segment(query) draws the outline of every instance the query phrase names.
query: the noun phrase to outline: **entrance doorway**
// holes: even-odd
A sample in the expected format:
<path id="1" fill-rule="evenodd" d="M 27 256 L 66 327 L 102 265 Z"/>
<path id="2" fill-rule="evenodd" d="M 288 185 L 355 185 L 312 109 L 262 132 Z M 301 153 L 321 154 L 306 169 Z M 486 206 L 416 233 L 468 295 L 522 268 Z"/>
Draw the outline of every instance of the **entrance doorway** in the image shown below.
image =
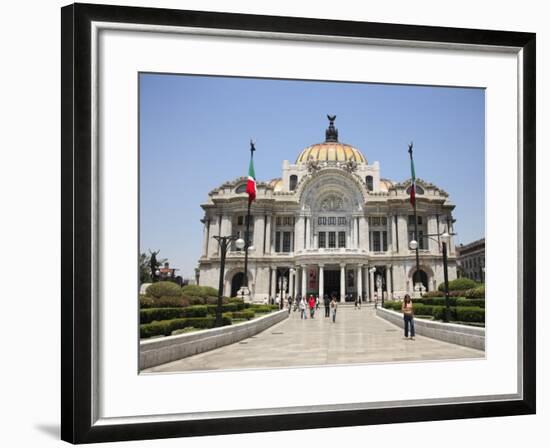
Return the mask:
<path id="1" fill-rule="evenodd" d="M 233 278 L 231 282 L 231 293 L 230 297 L 236 297 L 239 290 L 243 285 L 244 283 L 244 274 L 243 272 L 239 272 L 233 276 Z"/>
<path id="2" fill-rule="evenodd" d="M 421 283 L 424 287 L 425 291 L 429 291 L 428 278 L 426 272 L 422 270 L 419 270 L 414 273 L 413 278 L 413 284 L 416 285 L 417 283 Z"/>
<path id="3" fill-rule="evenodd" d="M 324 293 L 330 297 L 335 296 L 338 301 L 340 297 L 340 270 L 325 270 L 324 273 Z"/>

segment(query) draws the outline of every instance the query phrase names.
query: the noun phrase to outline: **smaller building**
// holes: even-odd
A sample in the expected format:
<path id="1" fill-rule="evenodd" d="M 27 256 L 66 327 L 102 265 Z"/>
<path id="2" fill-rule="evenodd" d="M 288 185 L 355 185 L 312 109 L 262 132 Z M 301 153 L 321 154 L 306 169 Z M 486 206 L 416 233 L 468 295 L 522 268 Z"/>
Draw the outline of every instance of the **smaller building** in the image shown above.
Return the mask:
<path id="1" fill-rule="evenodd" d="M 483 283 L 485 282 L 485 239 L 483 238 L 467 244 L 461 244 L 456 247 L 458 276 L 465 277 Z"/>

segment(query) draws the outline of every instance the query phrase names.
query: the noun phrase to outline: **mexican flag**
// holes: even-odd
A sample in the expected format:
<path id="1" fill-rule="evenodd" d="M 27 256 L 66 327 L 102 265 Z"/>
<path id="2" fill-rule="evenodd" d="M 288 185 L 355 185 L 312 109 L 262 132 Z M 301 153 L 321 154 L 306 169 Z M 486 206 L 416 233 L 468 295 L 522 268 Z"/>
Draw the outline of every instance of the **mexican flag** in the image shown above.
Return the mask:
<path id="1" fill-rule="evenodd" d="M 413 148 L 412 142 L 409 146 L 409 150 L 408 151 L 410 155 L 411 165 L 411 175 L 412 181 L 410 189 L 410 202 L 413 207 L 415 205 L 416 187 L 416 183 L 415 170 L 412 151 L 412 146 Z"/>
<path id="2" fill-rule="evenodd" d="M 250 203 L 255 200 L 256 196 L 256 181 L 253 162 L 253 158 L 251 154 L 251 157 L 249 166 L 247 186 L 246 187 L 246 191 L 249 197 L 249 203 Z"/>

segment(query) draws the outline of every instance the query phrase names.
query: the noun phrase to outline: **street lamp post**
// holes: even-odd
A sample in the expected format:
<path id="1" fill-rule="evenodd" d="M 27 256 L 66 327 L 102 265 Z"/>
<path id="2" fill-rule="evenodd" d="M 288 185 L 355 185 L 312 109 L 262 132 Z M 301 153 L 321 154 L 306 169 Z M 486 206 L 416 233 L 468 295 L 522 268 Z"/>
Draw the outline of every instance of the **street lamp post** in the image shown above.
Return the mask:
<path id="1" fill-rule="evenodd" d="M 436 236 L 441 238 L 441 247 L 443 259 L 444 279 L 445 305 L 444 322 L 449 322 L 450 320 L 449 288 L 448 273 L 448 269 L 447 248 L 450 241 L 450 235 L 447 231 L 442 234 L 430 234 L 420 236 L 423 238 L 429 238 L 435 241 L 439 241 L 432 237 Z M 409 247 L 413 250 L 418 249 L 418 242 L 415 240 L 410 240 Z M 417 270 L 418 276 L 420 272 Z M 414 275 L 413 277 L 413 284 L 414 282 Z"/>
<path id="2" fill-rule="evenodd" d="M 244 241 L 233 234 L 229 236 L 213 236 L 213 238 L 217 240 L 220 248 L 220 272 L 218 294 L 218 298 L 216 310 L 215 327 L 221 327 L 223 324 L 222 313 L 223 291 L 223 283 L 225 266 L 225 262 L 227 250 L 232 242 L 236 241 L 237 248 L 242 249 L 244 246 Z"/>

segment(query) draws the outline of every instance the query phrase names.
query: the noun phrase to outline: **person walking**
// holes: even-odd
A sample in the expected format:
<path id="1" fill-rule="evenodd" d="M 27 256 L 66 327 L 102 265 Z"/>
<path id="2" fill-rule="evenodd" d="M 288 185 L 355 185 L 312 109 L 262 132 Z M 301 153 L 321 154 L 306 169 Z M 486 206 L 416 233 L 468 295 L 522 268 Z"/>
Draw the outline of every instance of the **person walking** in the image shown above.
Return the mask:
<path id="1" fill-rule="evenodd" d="M 319 296 L 316 296 L 316 309 L 317 311 L 320 307 L 320 303 Z"/>
<path id="2" fill-rule="evenodd" d="M 354 301 L 354 305 L 356 310 L 358 309 L 358 297 L 356 296 Z"/>
<path id="3" fill-rule="evenodd" d="M 314 318 L 315 308 L 315 300 L 312 294 L 311 296 L 310 294 L 309 303 L 310 317 L 313 318 Z"/>
<path id="4" fill-rule="evenodd" d="M 338 306 L 335 298 L 333 295 L 331 302 L 330 301 L 330 306 L 332 310 L 332 322 L 335 323 L 337 309 L 337 305 Z"/>
<path id="5" fill-rule="evenodd" d="M 289 296 L 288 299 L 288 313 L 290 314 L 292 309 L 292 305 L 293 301 L 292 296 Z"/>
<path id="6" fill-rule="evenodd" d="M 330 300 L 328 294 L 325 294 L 324 299 L 325 314 L 325 318 L 331 317 L 330 316 Z"/>
<path id="7" fill-rule="evenodd" d="M 404 333 L 405 339 L 409 339 L 409 326 L 410 328 L 410 335 L 411 335 L 410 339 L 413 340 L 415 339 L 414 315 L 413 308 L 413 304 L 409 294 L 405 294 L 401 309 L 403 313 L 404 319 Z"/>
<path id="8" fill-rule="evenodd" d="M 301 319 L 307 319 L 307 315 L 306 311 L 307 305 L 304 297 L 303 296 L 298 307 L 300 307 Z"/>

